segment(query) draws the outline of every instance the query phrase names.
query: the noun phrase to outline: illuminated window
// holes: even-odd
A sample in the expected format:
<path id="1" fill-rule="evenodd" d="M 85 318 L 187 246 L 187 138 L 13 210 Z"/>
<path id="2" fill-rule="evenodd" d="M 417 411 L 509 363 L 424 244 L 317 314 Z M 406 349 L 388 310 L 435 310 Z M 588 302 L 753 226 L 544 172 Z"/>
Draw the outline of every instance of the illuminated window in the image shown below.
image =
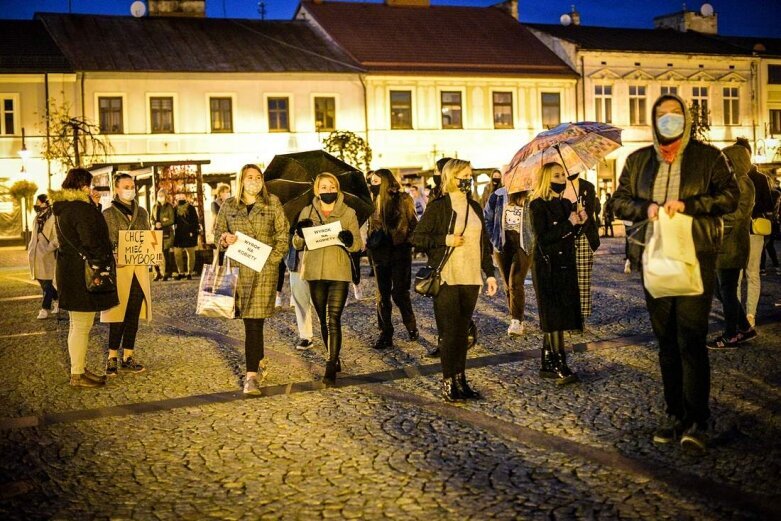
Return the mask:
<path id="1" fill-rule="evenodd" d="M 391 129 L 412 129 L 412 108 L 411 91 L 390 91 L 390 102 L 391 124 Z"/>
<path id="2" fill-rule="evenodd" d="M 739 88 L 735 87 L 727 87 L 723 89 L 724 125 L 740 125 L 739 102 Z"/>
<path id="3" fill-rule="evenodd" d="M 315 126 L 318 131 L 331 131 L 335 130 L 335 98 L 331 97 L 316 97 L 314 101 L 315 109 Z"/>

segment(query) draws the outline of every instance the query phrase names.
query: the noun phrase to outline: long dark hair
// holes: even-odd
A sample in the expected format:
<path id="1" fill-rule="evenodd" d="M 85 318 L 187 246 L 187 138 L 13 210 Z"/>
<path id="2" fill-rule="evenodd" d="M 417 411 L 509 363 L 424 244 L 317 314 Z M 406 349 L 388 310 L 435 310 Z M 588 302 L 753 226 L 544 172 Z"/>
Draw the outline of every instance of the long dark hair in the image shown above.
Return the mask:
<path id="1" fill-rule="evenodd" d="M 398 195 L 401 187 L 395 177 L 390 170 L 382 168 L 374 171 L 373 174 L 381 179 L 379 195 L 375 198 L 375 204 L 379 209 L 379 215 L 384 228 L 391 228 L 396 226 L 400 214 L 399 207 L 399 199 Z"/>
<path id="2" fill-rule="evenodd" d="M 62 189 L 80 189 L 86 186 L 89 187 L 92 181 L 92 174 L 84 168 L 74 168 L 69 170 L 62 184 Z"/>

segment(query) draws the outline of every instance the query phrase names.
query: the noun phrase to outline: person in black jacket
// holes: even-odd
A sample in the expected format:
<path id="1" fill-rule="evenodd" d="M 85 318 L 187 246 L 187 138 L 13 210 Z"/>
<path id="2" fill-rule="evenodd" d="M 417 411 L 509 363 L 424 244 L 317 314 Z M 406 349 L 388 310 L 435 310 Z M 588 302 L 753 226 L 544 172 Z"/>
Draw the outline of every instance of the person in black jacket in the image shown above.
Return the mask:
<path id="1" fill-rule="evenodd" d="M 675 95 L 662 95 L 654 104 L 652 111 L 654 144 L 640 149 L 628 156 L 612 199 L 613 208 L 617 218 L 639 223 L 648 221 L 646 237 L 650 236 L 659 212 L 664 210 L 670 217 L 679 212 L 693 217 L 692 234 L 702 279 L 703 293 L 697 296 L 654 298 L 646 291 L 645 296 L 652 327 L 659 344 L 659 355 L 667 417 L 653 435 L 654 443 L 670 443 L 680 439 L 681 445 L 702 449 L 707 448 L 709 411 L 710 373 L 706 338 L 715 278 L 716 257 L 721 244 L 723 226 L 722 215 L 735 211 L 738 205 L 739 188 L 723 154 L 716 148 L 690 139 L 691 117 L 683 100 Z M 642 239 L 630 244 L 630 256 L 634 265 L 639 266 L 644 243 Z"/>
<path id="2" fill-rule="evenodd" d="M 92 174 L 83 168 L 70 169 L 62 185 L 62 190 L 50 192 L 60 247 L 56 267 L 56 276 L 61 308 L 69 312 L 68 352 L 70 356 L 71 372 L 70 385 L 74 387 L 97 387 L 105 385 L 106 377 L 96 375 L 85 368 L 85 363 L 90 332 L 95 318 L 95 312 L 109 309 L 120 304 L 116 290 L 104 293 L 90 293 L 85 280 L 85 256 L 91 265 L 113 266 L 113 250 L 106 222 L 97 206 L 91 198 L 95 196 L 91 188 Z"/>
<path id="3" fill-rule="evenodd" d="M 390 170 L 378 169 L 371 175 L 370 188 L 375 205 L 375 210 L 369 220 L 367 247 L 374 270 L 378 288 L 377 303 L 377 312 L 378 324 L 381 334 L 374 346 L 375 350 L 393 346 L 393 326 L 391 320 L 391 300 L 397 304 L 410 339 L 415 342 L 419 337 L 416 319 L 410 299 L 411 269 L 412 263 L 412 247 L 410 240 L 418 222 L 412 198 L 403 191 Z"/>
<path id="4" fill-rule="evenodd" d="M 576 243 L 588 218 L 585 209 L 578 210 L 575 204 L 563 196 L 567 179 L 563 167 L 556 163 L 548 163 L 540 170 L 529 205 L 534 243 L 532 250 L 532 277 L 538 305 L 541 327 L 544 334 L 541 356 L 540 376 L 544 378 L 555 378 L 558 385 L 565 385 L 579 380 L 567 365 L 563 331 L 583 329 L 583 317 L 581 310 L 576 253 Z"/>
<path id="5" fill-rule="evenodd" d="M 412 241 L 415 247 L 427 252 L 429 266 L 437 267 L 445 260 L 441 270 L 441 286 L 439 292 L 434 298 L 434 311 L 438 332 L 441 336 L 440 348 L 443 373 L 442 394 L 446 401 L 480 398 L 480 394 L 470 387 L 465 376 L 466 357 L 468 345 L 468 329 L 482 284 L 481 271 L 486 275 L 487 296 L 494 296 L 497 286 L 491 255 L 492 249 L 484 223 L 482 209 L 477 201 L 471 200 L 472 169 L 469 162 L 452 158 L 443 168 L 441 186 L 445 195 L 429 203 L 413 235 Z"/>
<path id="6" fill-rule="evenodd" d="M 176 194 L 174 245 L 174 252 L 177 268 L 177 281 L 185 277 L 190 280 L 194 271 L 195 265 L 195 250 L 198 244 L 199 222 L 197 211 L 187 200 L 185 193 Z M 185 255 L 188 260 L 185 262 Z"/>

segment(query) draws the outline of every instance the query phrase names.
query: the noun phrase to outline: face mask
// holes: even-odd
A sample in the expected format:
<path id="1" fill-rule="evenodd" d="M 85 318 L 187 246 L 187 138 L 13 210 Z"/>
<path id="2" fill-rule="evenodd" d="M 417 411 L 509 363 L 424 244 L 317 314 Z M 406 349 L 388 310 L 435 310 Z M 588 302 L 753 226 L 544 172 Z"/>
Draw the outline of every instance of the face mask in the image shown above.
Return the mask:
<path id="1" fill-rule="evenodd" d="M 568 176 L 567 177 L 567 178 L 569 181 L 573 181 L 578 178 L 579 174 L 580 173 L 575 173 Z"/>
<path id="2" fill-rule="evenodd" d="M 159 197 L 158 196 L 157 200 L 159 204 L 165 204 L 166 200 L 167 199 L 163 196 Z"/>
<path id="3" fill-rule="evenodd" d="M 262 182 L 258 180 L 248 180 L 243 183 L 243 187 L 247 194 L 251 196 L 256 196 L 261 191 L 262 187 Z"/>
<path id="4" fill-rule="evenodd" d="M 370 185 L 370 190 L 371 192 L 375 197 L 379 195 L 380 191 L 380 185 Z"/>
<path id="5" fill-rule="evenodd" d="M 319 196 L 322 202 L 326 204 L 330 204 L 334 203 L 337 199 L 338 193 L 336 192 L 332 192 L 328 193 L 323 193 Z"/>
<path id="6" fill-rule="evenodd" d="M 656 120 L 657 130 L 662 137 L 670 139 L 679 137 L 683 134 L 685 122 L 683 115 L 669 113 L 662 116 Z"/>
<path id="7" fill-rule="evenodd" d="M 435 187 L 439 187 L 441 183 L 441 177 L 440 175 L 436 175 L 434 176 L 433 177 L 433 182 L 435 186 Z"/>
<path id="8" fill-rule="evenodd" d="M 566 188 L 566 183 L 559 183 L 551 182 L 551 190 L 557 194 L 559 194 L 563 193 Z"/>
<path id="9" fill-rule="evenodd" d="M 466 193 L 470 193 L 471 191 L 472 179 L 470 178 L 466 178 L 468 179 L 458 179 L 458 188 L 461 192 Z"/>
<path id="10" fill-rule="evenodd" d="M 134 189 L 130 189 L 128 190 L 120 190 L 119 192 L 119 196 L 123 201 L 127 201 L 129 202 L 134 200 L 136 195 L 136 191 Z"/>
<path id="11" fill-rule="evenodd" d="M 492 179 L 492 183 L 494 187 L 498 187 L 500 184 L 502 179 L 494 178 Z"/>
<path id="12" fill-rule="evenodd" d="M 180 206 L 184 205 L 186 204 L 186 200 L 177 200 L 177 204 Z"/>

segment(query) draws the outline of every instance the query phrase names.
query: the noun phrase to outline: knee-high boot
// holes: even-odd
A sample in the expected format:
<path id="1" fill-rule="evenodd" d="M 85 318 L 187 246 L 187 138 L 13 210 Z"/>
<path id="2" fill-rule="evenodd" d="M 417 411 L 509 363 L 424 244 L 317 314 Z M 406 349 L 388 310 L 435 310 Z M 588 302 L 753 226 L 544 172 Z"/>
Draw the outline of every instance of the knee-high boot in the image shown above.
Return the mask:
<path id="1" fill-rule="evenodd" d="M 566 356 L 564 345 L 563 331 L 558 331 L 551 334 L 551 345 L 554 355 L 557 376 L 556 385 L 564 385 L 578 381 L 578 377 L 571 370 L 567 365 Z"/>
<path id="2" fill-rule="evenodd" d="M 545 378 L 557 378 L 558 376 L 556 372 L 556 359 L 551 346 L 551 333 L 544 333 L 543 339 L 543 343 L 541 351 L 541 365 L 539 373 L 540 377 Z"/>

